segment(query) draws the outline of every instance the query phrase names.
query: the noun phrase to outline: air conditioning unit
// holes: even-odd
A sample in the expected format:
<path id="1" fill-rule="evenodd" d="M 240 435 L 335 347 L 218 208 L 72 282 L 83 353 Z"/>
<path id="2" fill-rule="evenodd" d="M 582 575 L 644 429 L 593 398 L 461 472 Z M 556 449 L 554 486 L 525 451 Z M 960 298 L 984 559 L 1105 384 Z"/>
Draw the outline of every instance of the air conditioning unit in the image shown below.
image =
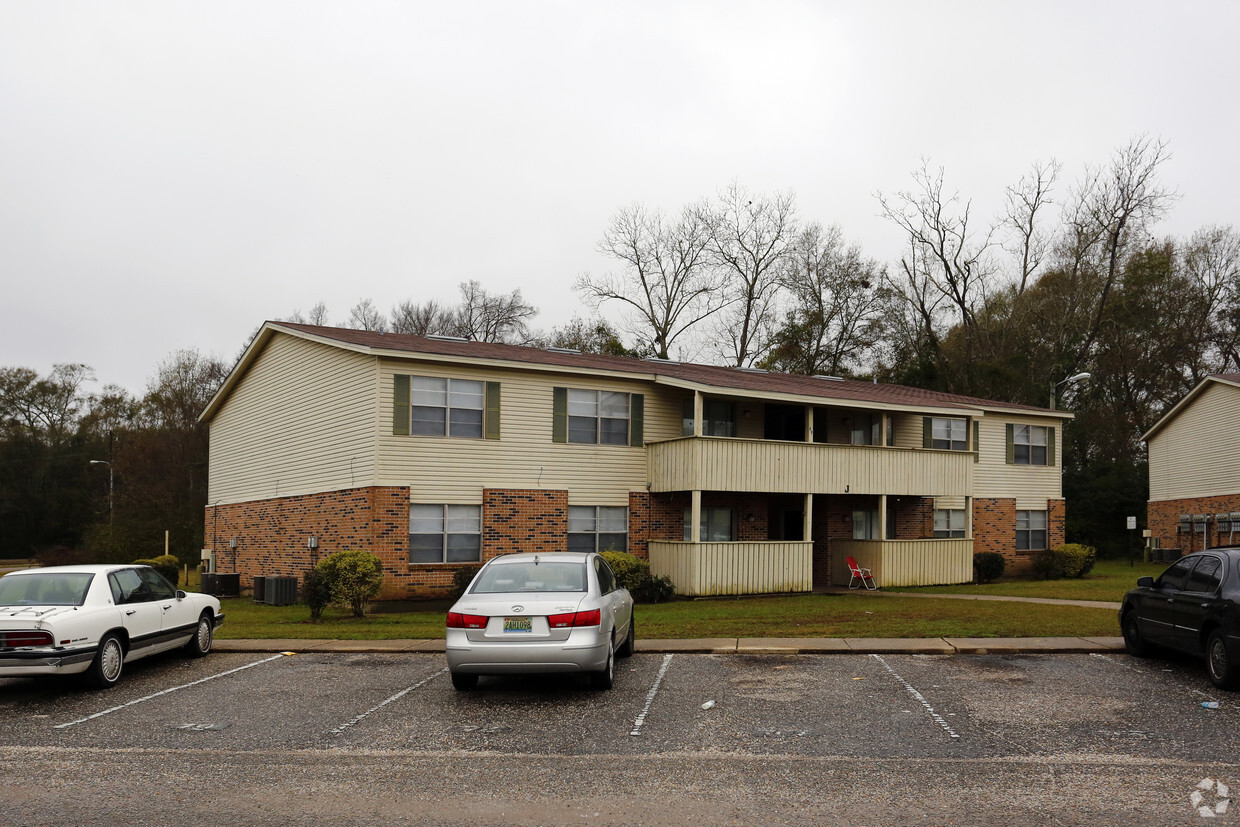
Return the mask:
<path id="1" fill-rule="evenodd" d="M 265 602 L 265 583 L 268 577 L 262 576 L 255 576 L 253 579 L 253 585 L 252 589 L 254 602 L 259 603 Z"/>
<path id="2" fill-rule="evenodd" d="M 263 602 L 269 605 L 291 605 L 297 602 L 297 588 L 298 578 L 294 576 L 269 576 L 265 578 Z"/>

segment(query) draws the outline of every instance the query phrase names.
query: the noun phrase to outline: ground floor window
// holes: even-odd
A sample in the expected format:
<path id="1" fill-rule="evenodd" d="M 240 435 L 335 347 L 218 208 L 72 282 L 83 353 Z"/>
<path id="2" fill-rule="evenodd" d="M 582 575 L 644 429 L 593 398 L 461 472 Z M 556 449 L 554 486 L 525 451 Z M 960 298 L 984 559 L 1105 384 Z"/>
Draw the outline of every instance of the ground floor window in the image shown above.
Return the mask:
<path id="1" fill-rule="evenodd" d="M 859 509 L 853 511 L 853 540 L 871 540 L 880 539 L 879 524 L 879 513 L 877 509 L 863 510 Z"/>
<path id="2" fill-rule="evenodd" d="M 569 506 L 568 511 L 568 551 L 587 552 L 600 552 L 612 550 L 627 553 L 627 531 L 628 507 L 585 506 Z"/>
<path id="3" fill-rule="evenodd" d="M 966 528 L 965 511 L 960 509 L 936 509 L 934 513 L 934 538 L 964 538 L 966 534 Z"/>
<path id="4" fill-rule="evenodd" d="M 702 542 L 730 542 L 734 540 L 732 509 L 728 508 L 701 508 L 700 537 Z M 692 510 L 687 507 L 684 511 L 684 541 L 691 541 Z"/>
<path id="5" fill-rule="evenodd" d="M 479 562 L 481 558 L 481 506 L 471 505 L 413 504 L 410 508 L 410 549 L 409 558 L 411 563 L 442 563 Z"/>
<path id="6" fill-rule="evenodd" d="M 1017 510 L 1016 515 L 1016 550 L 1038 550 L 1047 549 L 1048 529 L 1047 511 L 1025 511 Z"/>

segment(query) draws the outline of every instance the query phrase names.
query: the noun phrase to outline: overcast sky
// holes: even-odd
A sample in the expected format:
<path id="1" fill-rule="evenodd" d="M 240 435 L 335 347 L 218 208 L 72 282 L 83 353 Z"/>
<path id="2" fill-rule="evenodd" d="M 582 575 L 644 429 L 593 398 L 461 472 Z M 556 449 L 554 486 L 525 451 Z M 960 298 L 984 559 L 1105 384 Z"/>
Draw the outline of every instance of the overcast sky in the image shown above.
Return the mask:
<path id="1" fill-rule="evenodd" d="M 1184 235 L 1205 224 L 1236 224 L 1240 205 L 1236 46 L 1240 3 L 1146 2 L 563 2 L 69 2 L 4 0 L 0 12 L 0 364 L 46 371 L 56 362 L 86 362 L 106 382 L 140 393 L 159 362 L 177 349 L 193 348 L 231 360 L 260 322 L 326 302 L 336 322 L 364 297 L 386 311 L 402 299 L 455 301 L 461 280 L 477 279 L 490 291 L 522 290 L 546 328 L 587 312 L 569 287 L 579 272 L 609 269 L 595 248 L 611 214 L 634 201 L 671 211 L 736 181 L 753 192 L 795 190 L 801 217 L 839 226 L 873 258 L 898 260 L 901 237 L 879 217 L 875 193 L 906 189 L 923 155 L 986 217 L 1033 161 L 1055 157 L 1065 164 L 1060 196 L 1088 164 L 1105 164 L 1113 150 L 1142 133 L 1168 140 L 1172 155 L 1162 179 L 1183 195 L 1160 233 Z"/>

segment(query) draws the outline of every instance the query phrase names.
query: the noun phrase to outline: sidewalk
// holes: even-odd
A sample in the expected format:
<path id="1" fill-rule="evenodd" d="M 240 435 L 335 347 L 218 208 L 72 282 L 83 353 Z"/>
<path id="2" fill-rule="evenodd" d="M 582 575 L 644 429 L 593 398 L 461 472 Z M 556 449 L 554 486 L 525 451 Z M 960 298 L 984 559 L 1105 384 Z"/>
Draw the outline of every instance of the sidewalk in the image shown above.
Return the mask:
<path id="1" fill-rule="evenodd" d="M 1124 650 L 1122 637 L 1065 637 L 1059 638 L 732 638 L 673 640 L 636 640 L 636 651 L 642 653 L 727 654 L 921 654 L 946 655 L 977 654 L 1063 654 L 1110 653 Z M 403 640 L 293 640 L 229 640 L 215 639 L 214 651 L 254 653 L 285 652 L 390 653 L 444 652 L 444 639 Z"/>

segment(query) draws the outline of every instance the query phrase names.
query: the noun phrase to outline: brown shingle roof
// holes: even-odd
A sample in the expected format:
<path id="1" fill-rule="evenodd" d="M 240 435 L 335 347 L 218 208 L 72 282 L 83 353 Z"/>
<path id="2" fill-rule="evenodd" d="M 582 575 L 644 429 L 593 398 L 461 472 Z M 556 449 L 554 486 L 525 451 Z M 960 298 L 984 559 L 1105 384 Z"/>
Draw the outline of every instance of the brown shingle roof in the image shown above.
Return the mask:
<path id="1" fill-rule="evenodd" d="M 341 343 L 397 353 L 422 354 L 505 361 L 514 363 L 661 376 L 724 390 L 785 394 L 841 400 L 925 407 L 961 407 L 1010 409 L 1034 412 L 1050 412 L 1044 408 L 932 391 L 911 387 L 852 380 L 823 379 L 802 375 L 748 370 L 716 366 L 559 351 L 533 347 L 448 339 L 281 322 L 267 324 Z"/>

